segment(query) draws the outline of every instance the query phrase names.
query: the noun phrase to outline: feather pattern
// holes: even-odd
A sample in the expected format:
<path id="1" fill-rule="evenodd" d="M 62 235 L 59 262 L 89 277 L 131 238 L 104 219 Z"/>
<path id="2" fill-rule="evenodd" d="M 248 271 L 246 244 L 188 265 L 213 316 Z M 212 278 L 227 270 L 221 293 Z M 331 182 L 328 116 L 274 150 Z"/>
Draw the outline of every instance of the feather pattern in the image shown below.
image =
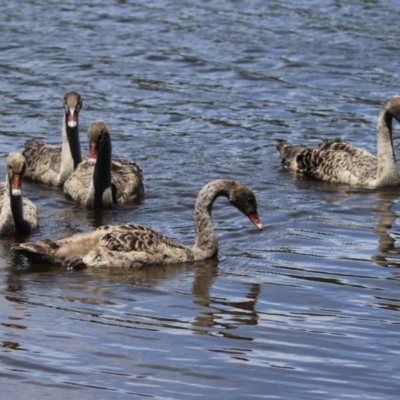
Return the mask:
<path id="1" fill-rule="evenodd" d="M 22 196 L 22 180 L 26 167 L 25 158 L 19 153 L 10 153 L 6 162 L 6 181 L 0 185 L 0 236 L 11 236 L 17 234 L 22 235 L 29 234 L 38 227 L 37 207 L 28 199 Z"/>
<path id="2" fill-rule="evenodd" d="M 27 166 L 25 178 L 48 185 L 61 187 L 77 166 L 82 160 L 79 137 L 79 129 L 78 118 L 82 105 L 82 100 L 80 95 L 75 92 L 70 92 L 65 95 L 63 102 L 64 108 L 64 115 L 62 129 L 62 147 L 47 144 L 42 141 L 33 139 L 26 142 L 23 154 L 26 160 Z"/>
<path id="3" fill-rule="evenodd" d="M 64 184 L 64 195 L 89 208 L 99 208 L 110 207 L 116 203 L 123 205 L 137 201 L 144 192 L 142 171 L 138 165 L 134 162 L 129 162 L 121 160 L 112 160 L 111 155 L 112 151 L 110 133 L 108 126 L 102 120 L 97 120 L 90 125 L 88 131 L 88 138 L 91 150 L 88 159 L 81 162 L 76 169 Z"/>
<path id="4" fill-rule="evenodd" d="M 392 139 L 392 122 L 393 118 L 400 122 L 400 96 L 393 96 L 383 105 L 378 118 L 377 131 L 377 157 L 362 149 L 355 147 L 344 141 L 338 140 L 326 140 L 316 149 L 309 149 L 303 146 L 299 146 L 283 143 L 279 143 L 277 147 L 281 157 L 283 166 L 302 174 L 333 183 L 341 183 L 369 188 L 374 188 L 390 186 L 398 186 L 400 182 L 400 176 L 397 168 Z"/>
<path id="5" fill-rule="evenodd" d="M 196 242 L 194 246 L 189 246 L 181 244 L 172 239 L 161 234 L 148 227 L 135 224 L 127 224 L 112 226 L 104 226 L 86 233 L 80 233 L 67 238 L 56 241 L 48 239 L 30 243 L 13 244 L 13 249 L 22 252 L 29 258 L 35 261 L 54 263 L 63 263 L 73 267 L 79 266 L 96 267 L 142 267 L 152 264 L 165 264 L 203 260 L 217 255 L 218 243 L 211 223 L 211 207 L 217 197 L 224 196 L 228 198 L 231 204 L 247 215 L 254 224 L 260 229 L 262 228 L 257 212 L 256 198 L 253 192 L 240 182 L 220 179 L 210 182 L 200 191 L 195 204 L 194 213 L 194 219 L 196 234 Z"/>

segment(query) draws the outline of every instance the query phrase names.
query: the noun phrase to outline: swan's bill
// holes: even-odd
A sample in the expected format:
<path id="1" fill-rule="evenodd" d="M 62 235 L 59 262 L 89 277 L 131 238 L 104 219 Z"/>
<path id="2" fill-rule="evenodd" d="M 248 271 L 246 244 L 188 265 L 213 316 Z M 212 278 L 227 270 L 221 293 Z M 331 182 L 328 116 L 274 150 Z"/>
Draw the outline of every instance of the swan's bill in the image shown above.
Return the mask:
<path id="1" fill-rule="evenodd" d="M 70 128 L 75 128 L 77 125 L 77 114 L 75 113 L 75 109 L 71 108 L 68 113 L 68 119 L 67 123 Z"/>
<path id="2" fill-rule="evenodd" d="M 15 196 L 21 196 L 21 177 L 20 175 L 16 175 L 12 177 L 11 182 L 12 195 Z"/>
<path id="3" fill-rule="evenodd" d="M 249 212 L 248 216 L 252 223 L 260 230 L 262 230 L 262 225 L 259 217 L 257 212 L 254 211 L 250 213 Z"/>

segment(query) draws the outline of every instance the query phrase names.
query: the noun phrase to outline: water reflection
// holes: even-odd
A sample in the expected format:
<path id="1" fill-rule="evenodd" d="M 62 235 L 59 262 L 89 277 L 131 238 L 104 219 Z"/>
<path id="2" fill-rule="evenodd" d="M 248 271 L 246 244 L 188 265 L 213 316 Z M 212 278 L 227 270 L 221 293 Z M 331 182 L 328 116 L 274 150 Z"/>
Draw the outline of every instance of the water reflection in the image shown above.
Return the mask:
<path id="1" fill-rule="evenodd" d="M 199 262 L 147 267 L 140 269 L 88 269 L 67 272 L 64 268 L 37 264 L 31 264 L 18 273 L 10 268 L 4 280 L 6 284 L 4 297 L 9 302 L 25 306 L 29 305 L 42 308 L 58 308 L 75 315 L 69 318 L 87 319 L 90 314 L 89 321 L 112 326 L 118 324 L 137 329 L 163 329 L 167 326 L 176 329 L 190 329 L 194 333 L 202 335 L 220 335 L 231 338 L 254 340 L 231 332 L 240 325 L 257 325 L 259 317 L 255 306 L 261 291 L 261 285 L 256 283 L 246 284 L 247 293 L 238 300 L 225 299 L 209 294 L 218 276 L 218 257 L 208 260 Z M 193 278 L 190 294 L 198 312 L 193 318 L 190 326 L 180 318 L 165 318 L 164 314 L 150 316 L 141 312 L 125 312 L 123 317 L 117 313 L 113 315 L 108 308 L 107 316 L 100 307 L 115 307 L 115 311 L 130 298 L 134 302 L 136 290 L 158 290 L 171 282 L 182 280 L 184 284 L 179 291 L 185 293 L 189 277 Z M 123 287 L 119 301 L 113 293 L 113 301 L 109 301 L 110 295 L 108 288 L 110 285 Z M 34 292 L 44 292 L 40 297 L 30 295 L 30 283 L 32 279 L 36 282 Z M 49 293 L 46 288 L 57 280 L 58 294 Z M 10 260 L 15 265 L 16 260 Z M 186 295 L 183 300 L 187 302 Z"/>
<path id="2" fill-rule="evenodd" d="M 261 289 L 261 285 L 254 283 L 248 285 L 248 291 L 246 295 L 247 300 L 242 300 L 235 301 L 217 298 L 209 296 L 209 291 L 202 291 L 200 297 L 196 292 L 197 298 L 193 302 L 204 307 L 195 318 L 193 322 L 194 332 L 201 334 L 216 334 L 215 329 L 211 330 L 197 329 L 196 328 L 212 328 L 225 329 L 229 331 L 217 331 L 223 336 L 232 338 L 252 340 L 252 338 L 245 337 L 233 334 L 230 331 L 240 325 L 257 325 L 259 317 L 255 308 Z M 209 271 L 207 282 L 215 279 L 215 271 Z"/>
<path id="3" fill-rule="evenodd" d="M 376 193 L 379 200 L 377 206 L 371 210 L 378 214 L 378 225 L 374 228 L 374 232 L 379 238 L 378 251 L 382 254 L 377 254 L 371 257 L 372 261 L 382 266 L 400 265 L 400 247 L 395 245 L 396 243 L 396 233 L 390 231 L 395 223 L 398 216 L 392 209 L 397 199 L 399 198 L 400 194 L 397 190 L 381 190 Z"/>

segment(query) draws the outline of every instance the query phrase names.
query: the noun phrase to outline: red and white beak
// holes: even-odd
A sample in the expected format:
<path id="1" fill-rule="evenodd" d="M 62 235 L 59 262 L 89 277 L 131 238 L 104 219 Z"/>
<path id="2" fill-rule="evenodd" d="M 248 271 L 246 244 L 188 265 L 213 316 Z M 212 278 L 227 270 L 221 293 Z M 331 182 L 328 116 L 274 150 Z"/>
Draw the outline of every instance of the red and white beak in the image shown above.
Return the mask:
<path id="1" fill-rule="evenodd" d="M 11 179 L 11 185 L 12 195 L 15 196 L 21 196 L 22 192 L 21 188 L 22 184 L 21 177 L 20 175 L 14 175 Z"/>
<path id="2" fill-rule="evenodd" d="M 252 223 L 260 230 L 262 230 L 262 225 L 259 217 L 257 212 L 255 211 L 248 213 L 248 216 Z"/>
<path id="3" fill-rule="evenodd" d="M 98 156 L 98 149 L 96 145 L 90 145 L 90 149 L 89 153 L 88 162 L 92 164 L 95 164 Z"/>
<path id="4" fill-rule="evenodd" d="M 77 119 L 78 117 L 76 112 L 74 108 L 70 108 L 72 109 L 69 109 L 67 119 L 67 125 L 71 128 L 75 128 L 77 125 Z"/>

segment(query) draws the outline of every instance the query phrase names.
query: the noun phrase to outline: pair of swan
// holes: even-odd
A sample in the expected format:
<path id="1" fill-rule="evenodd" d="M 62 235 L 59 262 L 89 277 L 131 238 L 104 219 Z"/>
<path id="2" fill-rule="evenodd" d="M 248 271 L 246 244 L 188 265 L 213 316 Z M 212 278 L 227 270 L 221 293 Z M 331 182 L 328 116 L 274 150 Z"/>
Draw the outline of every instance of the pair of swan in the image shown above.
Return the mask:
<path id="1" fill-rule="evenodd" d="M 112 150 L 110 131 L 107 125 L 102 121 L 95 121 L 89 126 L 88 133 L 90 148 L 89 158 L 82 157 L 81 153 L 79 135 L 79 113 L 82 107 L 82 97 L 76 92 L 68 92 L 63 99 L 64 113 L 62 132 L 62 147 L 52 146 L 38 140 L 30 140 L 26 142 L 23 154 L 25 156 L 27 165 L 26 178 L 52 186 L 62 187 L 66 196 L 89 208 L 96 208 L 111 207 L 115 202 L 121 205 L 133 202 L 142 195 L 144 190 L 142 172 L 140 168 L 136 163 L 110 159 Z"/>
<path id="2" fill-rule="evenodd" d="M 257 211 L 257 204 L 255 194 L 248 188 L 239 182 L 223 179 L 211 181 L 199 192 L 194 208 L 194 219 L 196 235 L 196 243 L 191 247 L 181 244 L 155 231 L 148 227 L 135 224 L 127 224 L 111 226 L 104 226 L 88 232 L 76 234 L 70 237 L 54 241 L 50 239 L 46 239 L 35 242 L 15 244 L 11 248 L 22 252 L 31 259 L 38 262 L 53 263 L 63 263 L 72 268 L 80 266 L 93 267 L 112 267 L 116 268 L 133 267 L 141 267 L 153 264 L 167 264 L 191 261 L 198 261 L 210 258 L 217 254 L 218 244 L 211 220 L 211 208 L 216 198 L 220 196 L 226 196 L 231 204 L 243 213 L 261 230 L 262 226 Z"/>
<path id="3" fill-rule="evenodd" d="M 400 96 L 393 96 L 385 102 L 379 114 L 377 126 L 377 157 L 364 150 L 352 146 L 346 142 L 338 140 L 326 140 L 316 149 L 309 149 L 303 146 L 299 146 L 283 143 L 279 143 L 277 147 L 281 157 L 283 165 L 296 172 L 322 180 L 334 183 L 342 183 L 354 186 L 369 188 L 378 188 L 394 186 L 400 186 L 400 175 L 396 165 L 392 136 L 392 122 L 394 117 L 400 123 Z"/>

